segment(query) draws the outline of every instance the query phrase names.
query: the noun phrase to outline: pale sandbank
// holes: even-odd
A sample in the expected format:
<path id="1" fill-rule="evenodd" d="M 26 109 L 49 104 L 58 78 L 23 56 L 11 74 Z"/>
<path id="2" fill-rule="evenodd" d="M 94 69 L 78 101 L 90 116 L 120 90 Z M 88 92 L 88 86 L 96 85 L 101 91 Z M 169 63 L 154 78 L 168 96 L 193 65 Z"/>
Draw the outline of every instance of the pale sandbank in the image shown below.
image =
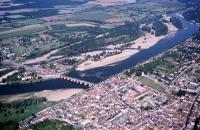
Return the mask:
<path id="1" fill-rule="evenodd" d="M 51 90 L 45 90 L 41 92 L 35 93 L 34 96 L 39 97 L 46 97 L 48 101 L 59 101 L 63 99 L 66 99 L 74 95 L 75 94 L 76 94 L 82 91 L 84 89 L 75 88 L 77 89 L 67 89 Z"/>
<path id="2" fill-rule="evenodd" d="M 70 89 L 66 89 L 50 90 L 46 90 L 38 92 L 22 93 L 23 94 L 8 95 L 0 96 L 0 102 L 11 102 L 16 101 L 23 100 L 35 97 L 46 97 L 48 101 L 58 101 L 69 98 L 70 97 L 73 95 L 78 93 L 82 91 L 84 89 L 77 88 L 74 88 Z"/>

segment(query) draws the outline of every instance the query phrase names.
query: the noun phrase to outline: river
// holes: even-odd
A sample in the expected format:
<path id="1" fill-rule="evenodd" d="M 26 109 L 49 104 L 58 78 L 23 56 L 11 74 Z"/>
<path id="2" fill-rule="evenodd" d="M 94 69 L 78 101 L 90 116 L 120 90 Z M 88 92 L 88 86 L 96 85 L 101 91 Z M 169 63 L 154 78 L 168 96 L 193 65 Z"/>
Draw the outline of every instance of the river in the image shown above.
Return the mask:
<path id="1" fill-rule="evenodd" d="M 174 36 L 160 40 L 157 44 L 152 47 L 148 49 L 143 50 L 127 59 L 112 66 L 106 66 L 80 72 L 81 71 L 74 71 L 67 75 L 69 76 L 80 79 L 96 83 L 100 82 L 110 77 L 111 76 L 121 72 L 124 70 L 132 67 L 143 61 L 155 56 L 179 44 L 183 41 L 187 39 L 192 35 L 198 31 L 198 27 L 195 23 L 187 21 L 180 16 L 175 13 L 171 14 L 170 15 L 170 16 L 174 16 L 180 19 L 183 25 L 183 29 L 182 30 L 178 30 Z M 60 80 L 56 79 L 58 80 L 52 80 L 40 82 L 39 83 L 29 84 L 18 86 L 6 86 L 0 87 L 0 95 L 6 95 L 24 93 L 29 92 L 33 92 L 45 90 L 52 90 L 64 88 L 86 88 L 88 87 L 82 85 L 70 82 L 71 81 Z"/>
<path id="2" fill-rule="evenodd" d="M 54 80 L 43 81 L 36 83 L 20 85 L 19 87 L 19 85 L 15 86 L 16 85 L 6 86 L 1 86 L 0 89 L 0 95 L 8 95 L 24 93 L 32 92 L 36 92 L 46 90 L 51 90 L 62 89 L 79 88 L 88 88 L 88 86 L 83 86 L 83 85 L 68 81 L 60 79 L 52 79 Z"/>
<path id="3" fill-rule="evenodd" d="M 183 29 L 182 30 L 178 30 L 174 36 L 172 37 L 166 38 L 161 40 L 155 45 L 150 48 L 143 50 L 134 55 L 127 59 L 114 65 L 106 66 L 88 70 L 84 71 L 75 71 L 71 72 L 68 76 L 69 76 L 92 82 L 96 82 L 97 83 L 106 79 L 113 75 L 123 71 L 123 70 L 128 69 L 136 65 L 141 62 L 157 55 L 168 50 L 173 47 L 179 44 L 190 37 L 195 33 L 198 31 L 198 27 L 195 23 L 187 21 L 182 17 L 176 13 L 173 13 L 168 15 L 179 18 L 181 20 L 183 27 Z"/>

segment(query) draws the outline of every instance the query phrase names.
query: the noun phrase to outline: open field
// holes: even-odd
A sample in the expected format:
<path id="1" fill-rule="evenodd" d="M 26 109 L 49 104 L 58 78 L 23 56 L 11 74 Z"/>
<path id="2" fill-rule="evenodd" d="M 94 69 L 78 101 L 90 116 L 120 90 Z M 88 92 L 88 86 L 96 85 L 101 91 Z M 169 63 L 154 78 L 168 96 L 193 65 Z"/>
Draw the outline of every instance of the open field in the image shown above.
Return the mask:
<path id="1" fill-rule="evenodd" d="M 102 21 L 110 19 L 117 17 L 110 14 L 107 13 L 107 12 L 100 10 L 97 11 L 85 12 L 81 12 L 80 14 L 73 18 L 71 19 L 73 20 L 75 20 L 78 21 L 76 20 L 80 21 L 78 20 L 82 21 L 86 20 L 87 21 Z"/>
<path id="2" fill-rule="evenodd" d="M 46 30 L 46 27 L 44 27 L 38 24 L 34 25 L 32 25 L 24 27 L 17 29 L 7 31 L 1 32 L 0 33 L 0 39 L 4 39 L 6 38 L 20 36 L 28 34 L 30 34 Z"/>
<path id="3" fill-rule="evenodd" d="M 68 19 L 74 17 L 73 15 L 69 14 L 63 14 L 65 15 L 60 15 L 45 17 L 41 18 L 41 20 L 44 20 L 48 22 L 53 21 L 59 21 Z"/>
<path id="4" fill-rule="evenodd" d="M 152 88 L 161 92 L 165 92 L 165 88 L 159 84 L 157 83 L 156 83 L 150 79 L 149 79 L 145 77 L 139 77 L 137 80 L 141 82 L 145 85 Z"/>
<path id="5" fill-rule="evenodd" d="M 7 103 L 21 100 L 27 99 L 33 97 L 34 93 L 25 93 L 23 94 L 10 95 L 6 95 L 0 96 L 0 102 L 5 103 Z"/>
<path id="6" fill-rule="evenodd" d="M 43 102 L 45 103 L 40 103 L 35 105 L 25 106 L 27 107 L 22 107 L 21 108 L 20 105 L 18 109 L 14 108 L 10 107 L 12 108 L 7 109 L 8 113 L 7 115 L 6 112 L 1 112 L 0 115 L 1 119 L 0 117 L 0 122 L 4 122 L 11 121 L 18 122 L 27 118 L 31 116 L 32 116 L 32 114 L 36 113 L 48 107 L 53 105 L 54 104 L 56 103 L 54 102 Z M 22 108 L 24 109 L 23 113 L 20 112 L 20 108 L 22 109 Z"/>
<path id="7" fill-rule="evenodd" d="M 46 22 L 44 20 L 38 19 L 29 19 L 31 20 L 27 20 L 19 21 L 15 22 L 14 25 L 15 26 L 18 28 L 19 27 L 20 28 L 21 27 L 25 27 L 29 25 L 33 25 L 32 26 L 34 25 L 43 24 Z"/>

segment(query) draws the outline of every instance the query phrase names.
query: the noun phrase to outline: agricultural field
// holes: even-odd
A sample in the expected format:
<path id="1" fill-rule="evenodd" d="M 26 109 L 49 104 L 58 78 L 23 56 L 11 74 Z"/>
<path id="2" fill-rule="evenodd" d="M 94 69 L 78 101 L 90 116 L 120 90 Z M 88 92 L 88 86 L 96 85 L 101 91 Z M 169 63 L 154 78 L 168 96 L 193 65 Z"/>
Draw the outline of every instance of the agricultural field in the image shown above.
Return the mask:
<path id="1" fill-rule="evenodd" d="M 30 28 L 25 28 L 13 30 L 1 32 L 0 35 L 0 39 L 4 39 L 12 37 L 23 36 L 24 35 L 31 34 L 46 30 L 46 28 L 44 27 L 31 27 L 33 28 L 28 29 Z"/>

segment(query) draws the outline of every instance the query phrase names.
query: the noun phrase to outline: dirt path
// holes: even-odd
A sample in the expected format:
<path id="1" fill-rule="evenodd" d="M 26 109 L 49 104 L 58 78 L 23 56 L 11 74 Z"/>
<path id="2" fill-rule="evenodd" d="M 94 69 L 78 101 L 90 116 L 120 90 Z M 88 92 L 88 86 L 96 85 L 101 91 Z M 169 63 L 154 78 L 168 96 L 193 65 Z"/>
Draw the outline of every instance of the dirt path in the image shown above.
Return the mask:
<path id="1" fill-rule="evenodd" d="M 24 62 L 21 64 L 32 64 L 36 63 L 47 60 L 48 58 L 49 57 L 54 54 L 58 52 L 60 49 L 56 49 L 56 50 L 51 51 L 48 53 L 40 57 L 34 58 L 36 59 L 31 59 Z"/>
<path id="2" fill-rule="evenodd" d="M 6 74 L 1 77 L 0 76 L 0 81 L 1 83 L 3 79 L 5 79 L 10 76 L 19 71 L 15 70 L 13 71 L 12 71 Z"/>

